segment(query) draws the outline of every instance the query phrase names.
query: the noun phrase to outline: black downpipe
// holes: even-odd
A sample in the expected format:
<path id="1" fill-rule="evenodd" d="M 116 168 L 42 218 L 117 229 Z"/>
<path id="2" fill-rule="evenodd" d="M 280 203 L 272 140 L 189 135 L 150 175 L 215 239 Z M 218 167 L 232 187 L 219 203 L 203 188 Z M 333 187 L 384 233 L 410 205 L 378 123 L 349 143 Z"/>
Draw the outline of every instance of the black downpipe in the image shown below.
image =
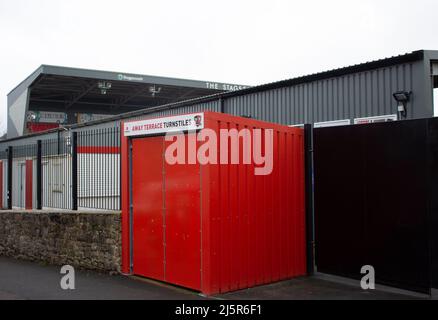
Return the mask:
<path id="1" fill-rule="evenodd" d="M 37 179 L 36 183 L 37 193 L 37 198 L 36 209 L 38 210 L 42 210 L 42 141 L 38 139 L 37 144 Z"/>
<path id="2" fill-rule="evenodd" d="M 305 190 L 306 198 L 305 196 L 306 208 L 306 215 L 307 253 L 307 271 L 308 275 L 314 274 L 315 268 L 315 262 L 314 257 L 315 249 L 314 226 L 313 198 L 313 132 L 312 125 L 308 124 L 304 126 L 305 136 L 304 142 L 305 146 Z"/>
<path id="3" fill-rule="evenodd" d="M 77 143 L 77 132 L 73 132 L 72 135 L 72 210 L 77 211 L 78 209 L 78 164 Z"/>
<path id="4" fill-rule="evenodd" d="M 221 97 L 219 100 L 219 105 L 220 111 L 221 113 L 225 113 L 225 103 L 223 98 Z"/>
<path id="5" fill-rule="evenodd" d="M 12 177 L 13 173 L 13 148 L 14 147 L 10 146 L 8 148 L 8 181 L 7 200 L 8 198 L 7 205 L 9 210 L 12 210 L 12 191 L 13 185 L 12 187 L 13 181 Z"/>

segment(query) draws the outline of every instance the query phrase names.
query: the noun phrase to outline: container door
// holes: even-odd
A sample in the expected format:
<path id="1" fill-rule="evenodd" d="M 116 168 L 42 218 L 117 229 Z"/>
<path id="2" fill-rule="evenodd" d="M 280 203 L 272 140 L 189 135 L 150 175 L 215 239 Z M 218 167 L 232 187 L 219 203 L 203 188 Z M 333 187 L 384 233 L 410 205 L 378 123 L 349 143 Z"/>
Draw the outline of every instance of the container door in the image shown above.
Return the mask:
<path id="1" fill-rule="evenodd" d="M 165 178 L 166 230 L 166 281 L 181 286 L 197 290 L 201 290 L 201 213 L 200 207 L 201 203 L 200 180 L 200 165 L 183 164 L 171 165 L 165 163 Z M 186 134 L 186 149 L 188 136 Z M 171 142 L 165 142 L 167 146 Z M 186 155 L 190 154 L 186 151 Z"/>
<path id="2" fill-rule="evenodd" d="M 163 217 L 163 137 L 151 137 L 142 139 L 133 139 L 132 166 L 133 187 L 132 194 L 134 207 L 133 212 L 133 268 L 134 274 L 162 281 L 164 281 L 164 252 Z"/>

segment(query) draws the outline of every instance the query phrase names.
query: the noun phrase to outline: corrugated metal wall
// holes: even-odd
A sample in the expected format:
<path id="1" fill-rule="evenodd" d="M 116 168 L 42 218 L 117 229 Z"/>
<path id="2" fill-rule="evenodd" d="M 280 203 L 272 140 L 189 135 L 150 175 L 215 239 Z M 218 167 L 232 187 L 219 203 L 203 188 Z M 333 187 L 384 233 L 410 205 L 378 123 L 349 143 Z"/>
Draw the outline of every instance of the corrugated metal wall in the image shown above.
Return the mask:
<path id="1" fill-rule="evenodd" d="M 419 112 L 417 105 L 422 99 L 417 94 L 421 88 L 415 80 L 423 66 L 423 61 L 419 61 L 357 73 L 275 89 L 226 98 L 223 103 L 224 112 L 239 116 L 249 116 L 256 119 L 288 125 L 340 120 L 392 114 L 397 114 L 397 106 L 392 94 L 397 91 L 412 91 L 413 95 L 408 107 L 408 118 L 415 118 L 424 116 L 424 110 Z M 190 105 L 157 112 L 132 118 L 136 120 L 146 118 L 198 112 L 205 110 L 220 112 L 221 108 L 219 100 L 206 103 Z"/>
<path id="2" fill-rule="evenodd" d="M 331 78 L 299 83 L 295 85 L 273 86 L 274 89 L 267 89 L 232 95 L 205 98 L 193 104 L 189 102 L 167 107 L 163 110 L 146 113 L 130 117 L 124 120 L 133 120 L 207 111 L 223 112 L 238 116 L 245 116 L 261 120 L 288 125 L 322 122 L 393 114 L 397 114 L 397 105 L 393 97 L 393 93 L 400 90 L 413 92 L 408 104 L 407 113 L 407 119 L 432 117 L 433 113 L 431 88 L 428 88 L 430 80 L 425 72 L 433 66 L 427 66 L 426 60 L 419 60 L 414 62 L 406 62 L 395 65 L 348 74 Z M 5 151 L 8 146 L 16 146 L 35 145 L 38 140 L 57 139 L 58 134 L 62 139 L 72 133 L 68 130 L 42 135 L 37 135 L 4 142 L 0 142 L 0 152 Z M 120 127 L 121 119 L 107 122 L 100 122 L 93 125 L 75 127 L 70 131 L 83 132 L 89 134 L 107 128 Z M 104 145 L 119 146 L 119 140 L 117 139 Z M 90 145 L 98 146 L 101 142 L 89 140 Z"/>
<path id="3" fill-rule="evenodd" d="M 225 100 L 225 112 L 240 116 L 250 116 L 257 119 L 289 125 L 330 121 L 393 114 L 397 114 L 397 105 L 392 96 L 394 92 L 402 90 L 415 92 L 413 77 L 414 63 L 400 65 L 374 70 L 306 83 L 299 85 L 234 97 Z M 413 98 L 408 109 L 408 118 L 414 118 L 415 100 Z"/>
<path id="4" fill-rule="evenodd" d="M 397 106 L 392 94 L 399 90 L 412 91 L 413 95 L 408 105 L 407 119 L 429 117 L 433 117 L 433 110 L 428 110 L 427 105 L 431 103 L 432 97 L 425 97 L 424 60 L 407 63 L 315 81 L 231 97 L 223 97 L 223 107 L 219 99 L 203 103 L 187 104 L 181 106 L 132 117 L 127 120 L 135 120 L 179 114 L 200 112 L 206 110 L 219 112 L 223 111 L 230 114 L 240 116 L 249 116 L 255 119 L 289 125 L 330 121 L 393 114 L 397 114 Z M 88 126 L 82 126 L 72 129 L 78 132 L 120 126 L 120 119 Z M 47 136 L 35 136 L 0 144 L 0 150 L 4 150 L 7 145 L 24 145 L 32 143 L 39 139 L 46 140 Z M 52 133 L 50 138 L 55 138 L 57 134 Z"/>
<path id="5" fill-rule="evenodd" d="M 272 133 L 272 173 L 267 175 L 255 175 L 255 162 L 246 165 L 242 165 L 243 151 L 247 147 L 243 141 L 227 147 L 240 149 L 240 165 L 211 164 L 208 169 L 201 167 L 203 201 L 202 218 L 203 223 L 202 232 L 206 238 L 203 242 L 203 291 L 208 294 L 223 293 L 306 275 L 306 252 L 304 158 L 304 130 L 295 128 L 274 127 Z M 265 130 L 271 126 L 250 120 L 213 115 L 206 119 L 206 125 L 220 136 L 219 131 L 246 128 L 250 131 L 249 150 L 255 150 L 254 128 Z M 220 156 L 223 146 L 218 145 L 216 153 Z M 267 140 L 262 144 L 267 145 Z"/>
<path id="6" fill-rule="evenodd" d="M 316 81 L 304 83 L 298 85 L 262 91 L 223 99 L 223 112 L 238 116 L 248 116 L 256 119 L 288 125 L 311 123 L 376 116 L 393 114 L 397 114 L 397 105 L 392 94 L 397 91 L 412 91 L 413 95 L 408 107 L 408 118 L 416 118 L 426 116 L 425 111 L 416 107 L 425 98 L 418 95 L 421 90 L 421 81 L 415 81 L 423 67 L 423 61 L 417 61 L 393 66 Z M 221 105 L 219 100 L 206 103 L 190 105 L 152 113 L 132 118 L 134 120 L 179 114 L 200 112 L 205 110 L 221 112 Z"/>

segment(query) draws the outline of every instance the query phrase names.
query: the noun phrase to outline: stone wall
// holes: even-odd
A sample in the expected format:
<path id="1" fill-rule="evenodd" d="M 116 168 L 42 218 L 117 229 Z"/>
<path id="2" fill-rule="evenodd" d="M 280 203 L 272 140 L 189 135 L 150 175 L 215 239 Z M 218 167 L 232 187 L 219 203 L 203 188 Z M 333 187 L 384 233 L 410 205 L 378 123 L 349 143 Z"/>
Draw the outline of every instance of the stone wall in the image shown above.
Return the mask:
<path id="1" fill-rule="evenodd" d="M 57 265 L 64 265 L 68 264 L 78 268 L 96 270 L 106 272 L 120 272 L 121 256 L 121 213 L 109 213 L 53 212 L 34 212 L 0 211 L 0 256 L 5 256 Z"/>

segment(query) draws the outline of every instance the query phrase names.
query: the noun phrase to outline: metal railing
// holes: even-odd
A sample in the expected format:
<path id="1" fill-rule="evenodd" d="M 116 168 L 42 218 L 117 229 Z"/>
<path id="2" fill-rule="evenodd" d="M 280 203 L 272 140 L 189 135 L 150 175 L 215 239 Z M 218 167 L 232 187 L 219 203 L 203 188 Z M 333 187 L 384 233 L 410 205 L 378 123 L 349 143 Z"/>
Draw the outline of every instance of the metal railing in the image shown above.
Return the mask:
<path id="1" fill-rule="evenodd" d="M 24 145 L 13 148 L 11 166 L 12 164 L 12 184 L 16 186 L 16 187 L 12 189 L 12 207 L 23 208 L 29 208 L 33 207 L 34 189 L 25 182 L 28 180 L 32 180 L 34 171 L 34 161 L 37 155 L 37 150 L 36 145 Z"/>
<path id="2" fill-rule="evenodd" d="M 0 153 L 0 209 L 6 209 L 8 206 L 8 192 L 7 194 L 8 187 L 7 183 L 8 179 L 8 171 L 7 173 L 8 164 L 7 166 L 8 160 L 8 154 L 6 150 L 1 150 Z"/>
<path id="3" fill-rule="evenodd" d="M 120 210 L 120 132 L 118 127 L 76 132 L 66 132 L 54 139 L 38 140 L 36 144 L 21 146 L 11 146 L 6 150 L 0 151 L 0 158 L 3 167 L 2 178 L 3 193 L 4 205 L 0 204 L 0 208 L 5 207 L 9 209 L 17 208 L 36 209 L 61 209 L 72 210 L 85 209 L 108 210 Z"/>
<path id="4" fill-rule="evenodd" d="M 106 128 L 92 131 L 79 132 L 77 137 L 78 175 L 78 206 L 81 208 L 90 208 L 108 210 L 120 210 L 120 135 L 119 128 Z"/>
<path id="5" fill-rule="evenodd" d="M 73 209 L 73 192 L 72 180 L 74 173 L 72 169 L 72 159 L 73 151 L 71 137 L 60 137 L 58 138 L 42 141 L 41 145 L 42 149 L 41 167 L 42 195 L 42 208 Z"/>

